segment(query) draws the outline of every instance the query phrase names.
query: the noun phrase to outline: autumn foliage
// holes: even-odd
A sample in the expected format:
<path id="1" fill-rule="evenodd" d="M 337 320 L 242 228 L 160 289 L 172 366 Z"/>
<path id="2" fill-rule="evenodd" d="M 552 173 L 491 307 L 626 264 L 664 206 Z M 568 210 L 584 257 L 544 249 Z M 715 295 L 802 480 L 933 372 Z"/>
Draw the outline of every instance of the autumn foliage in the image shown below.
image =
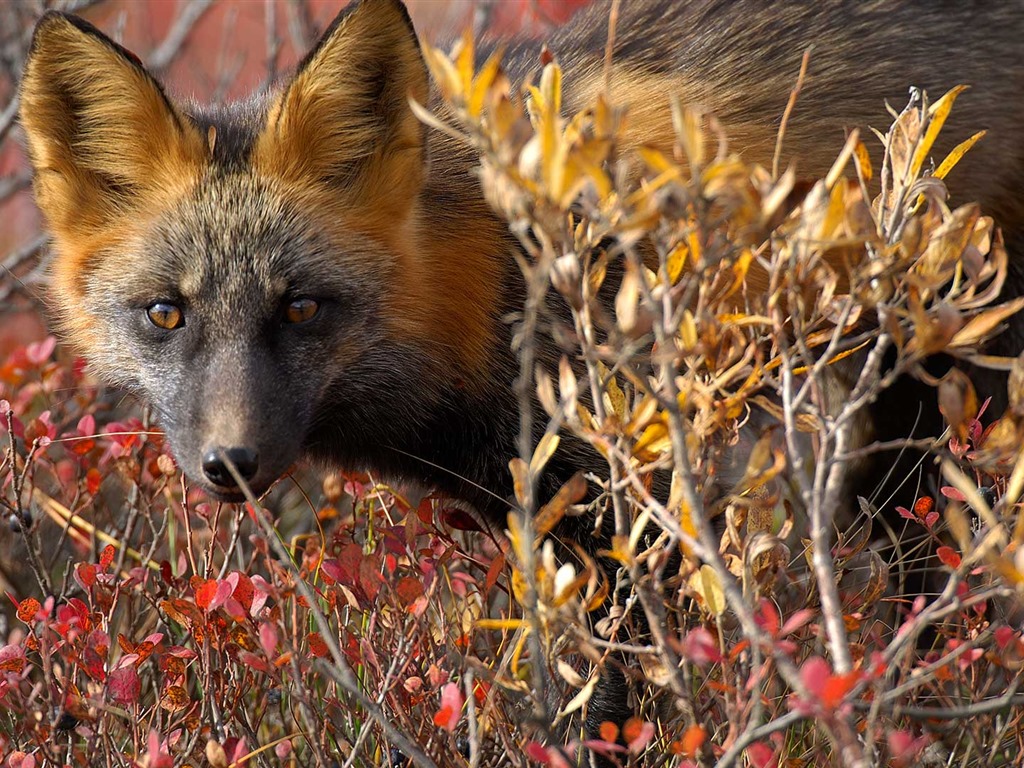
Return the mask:
<path id="1" fill-rule="evenodd" d="M 187 485 L 148 413 L 98 386 L 53 338 L 17 346 L 0 363 L 1 585 L 8 599 L 0 645 L 0 761 L 12 768 L 43 766 L 575 766 L 592 751 L 622 766 L 1014 765 L 1024 747 L 1018 679 L 1024 660 L 1018 601 L 1024 570 L 1018 501 L 1024 488 L 1024 362 L 985 357 L 982 346 L 1024 301 L 999 298 L 1009 265 L 996 224 L 970 203 L 947 205 L 943 178 L 982 136 L 966 137 L 945 159 L 930 153 L 959 92 L 915 95 L 884 136 L 850 135 L 825 180 L 744 163 L 710 114 L 673 102 L 677 142 L 672 152 L 624 145 L 626 110 L 604 95 L 575 114 L 564 114 L 564 94 L 573 88 L 549 53 L 527 98 L 501 74 L 500 54 L 480 65 L 469 34 L 451 52 L 427 48 L 428 64 L 449 105 L 441 115 L 419 106 L 421 120 L 470 144 L 480 156 L 483 192 L 521 240 L 528 295 L 523 309 L 520 390 L 524 412 L 547 429 L 509 461 L 518 503 L 504 536 L 487 533 L 454 501 L 413 494 L 370 476 L 297 470 L 258 504 L 216 505 Z M 948 429 L 940 439 L 906 445 L 928 456 L 920 492 L 905 503 L 857 496 L 845 481 L 855 461 L 878 451 L 855 430 L 867 404 L 905 375 L 924 380 Z M 960 368 L 930 379 L 925 364 L 935 354 L 1010 370 L 1008 409 L 996 420 Z M 578 474 L 550 498 L 538 498 L 538 480 L 551 456 L 569 439 L 590 445 L 607 463 L 603 473 Z M 634 716 L 586 733 L 581 722 L 601 681 L 614 670 L 633 684 Z M 545 327 L 536 317 L 549 302 L 567 312 L 571 350 L 550 370 L 539 363 Z M 829 389 L 838 371 L 848 384 L 838 402 Z M 567 522 L 585 534 L 566 541 Z"/>

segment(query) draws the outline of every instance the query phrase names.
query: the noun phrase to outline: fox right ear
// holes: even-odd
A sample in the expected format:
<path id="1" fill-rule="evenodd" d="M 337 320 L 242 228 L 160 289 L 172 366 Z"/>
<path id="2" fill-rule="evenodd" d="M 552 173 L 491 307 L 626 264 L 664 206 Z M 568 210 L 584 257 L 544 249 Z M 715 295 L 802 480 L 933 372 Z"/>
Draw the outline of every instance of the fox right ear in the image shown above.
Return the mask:
<path id="1" fill-rule="evenodd" d="M 258 139 L 254 162 L 260 170 L 308 190 L 321 189 L 323 205 L 346 204 L 349 215 L 361 216 L 366 226 L 392 226 L 408 212 L 420 189 L 423 174 L 425 126 L 415 117 L 408 103 L 409 96 L 425 104 L 429 90 L 427 72 L 411 20 L 400 0 L 361 0 L 345 8 L 298 67 L 295 75 L 271 105 L 265 128 Z"/>
<path id="2" fill-rule="evenodd" d="M 56 12 L 47 12 L 37 24 L 21 87 L 21 118 L 35 175 L 36 199 L 58 244 L 101 233 L 113 220 L 136 208 L 150 193 L 179 189 L 188 178 L 195 178 L 205 155 L 205 144 L 198 129 L 172 105 L 157 82 L 146 71 L 138 59 L 82 19 Z"/>

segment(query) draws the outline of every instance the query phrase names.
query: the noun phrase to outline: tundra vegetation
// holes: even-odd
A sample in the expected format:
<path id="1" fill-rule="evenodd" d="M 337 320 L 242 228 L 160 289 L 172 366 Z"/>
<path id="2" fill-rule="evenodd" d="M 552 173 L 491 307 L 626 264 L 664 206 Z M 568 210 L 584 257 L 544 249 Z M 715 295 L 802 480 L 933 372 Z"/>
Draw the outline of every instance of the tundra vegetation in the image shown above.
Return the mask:
<path id="1" fill-rule="evenodd" d="M 677 137 L 673 151 L 616 151 L 630 112 L 609 89 L 576 114 L 565 114 L 557 50 L 540 54 L 537 80 L 521 91 L 502 75 L 499 53 L 480 64 L 469 33 L 449 52 L 427 47 L 425 57 L 446 103 L 441 111 L 417 107 L 422 121 L 476 148 L 483 191 L 520 240 L 528 294 L 517 316 L 522 439 L 509 464 L 517 492 L 505 537 L 487 532 L 451 499 L 412 496 L 376 477 L 295 471 L 263 501 L 219 506 L 188 487 L 146 411 L 102 389 L 52 337 L 13 346 L 0 365 L 0 514 L 0 582 L 10 605 L 0 617 L 0 758 L 6 766 L 573 766 L 591 749 L 624 766 L 1011 766 L 1024 750 L 1024 694 L 1017 692 L 1024 651 L 1016 599 L 1024 581 L 1023 526 L 1017 503 L 1024 486 L 1024 362 L 986 357 L 983 344 L 1022 303 L 999 298 L 1009 265 L 997 225 L 968 201 L 947 202 L 943 178 L 982 136 L 966 136 L 947 157 L 932 157 L 934 143 L 960 92 L 916 94 L 890 112 L 888 131 L 836 137 L 836 162 L 825 179 L 803 179 L 786 165 L 785 118 L 773 168 L 748 165 L 716 123 L 696 106 L 669 101 Z M 934 386 L 947 431 L 938 439 L 877 446 L 860 438 L 866 405 L 905 375 Z M 849 477 L 868 456 L 901 447 L 922 453 L 904 480 L 913 502 L 903 506 L 850 486 Z M 934 381 L 922 365 L 935 354 L 1010 370 L 1007 411 L 994 420 L 958 368 Z M 585 735 L 580 724 L 598 681 L 614 665 L 635 682 L 636 716 Z M 537 498 L 536 479 L 568 435 L 588 442 L 607 460 L 607 471 L 575 477 L 551 498 Z M 16 62 L 27 44 L 33 14 L 8 6 L 2 41 L 9 62 L 0 110 L 0 140 L 12 145 Z M 10 307 L 34 297 L 38 240 L 7 255 L 1 288 Z M 550 371 L 535 354 L 543 333 L 557 333 L 566 357 Z M 577 531 L 610 530 L 599 545 L 556 541 L 568 517 Z M 184 40 L 208 3 L 185 3 L 171 33 Z M 0 201 L 24 191 L 18 169 L 0 180 Z M 597 297 L 610 273 L 623 274 L 611 306 Z M 157 51 L 169 61 L 177 54 L 171 35 Z M 551 306 L 563 306 L 567 323 L 550 322 Z M 799 71 L 790 108 L 799 109 Z"/>

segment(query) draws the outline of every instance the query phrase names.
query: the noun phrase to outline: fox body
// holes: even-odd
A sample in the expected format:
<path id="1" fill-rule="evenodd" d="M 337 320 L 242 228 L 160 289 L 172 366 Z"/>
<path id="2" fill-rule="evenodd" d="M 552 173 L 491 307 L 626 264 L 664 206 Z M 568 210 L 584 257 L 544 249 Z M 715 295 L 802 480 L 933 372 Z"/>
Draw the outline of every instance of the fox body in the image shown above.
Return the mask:
<path id="1" fill-rule="evenodd" d="M 225 450 L 258 495 L 302 456 L 424 482 L 467 500 L 486 513 L 503 512 L 510 485 L 507 467 L 519 421 L 512 386 L 518 369 L 505 316 L 522 305 L 523 285 L 506 228 L 487 206 L 472 172 L 474 157 L 448 138 L 426 130 L 414 117 L 407 100 L 430 101 L 430 84 L 411 21 L 398 0 L 367 0 L 345 8 L 289 79 L 271 93 L 218 108 L 175 103 L 134 57 L 82 19 L 50 12 L 39 22 L 23 79 L 21 117 L 35 174 L 35 194 L 53 236 L 53 293 L 59 325 L 103 377 L 139 394 L 155 409 L 183 470 L 218 498 L 238 499 L 238 487 L 217 455 Z M 733 143 L 752 159 L 767 163 L 803 51 L 814 45 L 808 80 L 786 134 L 788 156 L 805 176 L 826 170 L 847 128 L 887 122 L 882 99 L 902 103 L 911 84 L 939 93 L 958 83 L 971 84 L 945 133 L 951 141 L 983 127 L 990 133 L 950 180 L 959 197 L 977 200 L 1002 223 L 1012 246 L 1024 222 L 1024 142 L 1018 117 L 1024 80 L 1024 18 L 1007 4 L 959 2 L 755 2 L 625 0 L 617 27 L 612 96 L 630 108 L 631 141 L 670 146 L 669 93 L 700 104 L 720 118 Z M 557 33 L 551 42 L 581 100 L 601 86 L 608 7 L 599 2 Z M 536 60 L 535 50 L 518 45 L 507 58 L 510 72 L 523 77 Z M 548 475 L 557 480 L 579 460 L 570 451 L 557 457 Z M 1002 342 L 1016 353 L 1024 337 L 1015 329 Z"/>

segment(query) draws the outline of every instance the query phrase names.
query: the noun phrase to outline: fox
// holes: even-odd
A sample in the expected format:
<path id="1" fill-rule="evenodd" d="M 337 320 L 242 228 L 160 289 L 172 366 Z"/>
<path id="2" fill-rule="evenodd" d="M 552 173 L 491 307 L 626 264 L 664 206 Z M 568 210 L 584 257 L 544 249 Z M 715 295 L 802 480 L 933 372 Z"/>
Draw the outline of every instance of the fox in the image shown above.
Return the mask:
<path id="1" fill-rule="evenodd" d="M 232 502 L 245 498 L 230 464 L 254 495 L 262 495 L 299 460 L 418 483 L 466 503 L 496 526 L 503 526 L 513 488 L 507 460 L 516 454 L 519 405 L 513 388 L 519 371 L 509 316 L 520 309 L 527 289 L 515 258 L 521 247 L 484 199 L 472 150 L 418 120 L 409 102 L 438 103 L 415 29 L 401 0 L 361 0 L 345 6 L 293 72 L 273 88 L 237 102 L 211 107 L 175 99 L 135 56 L 82 18 L 51 10 L 38 21 L 22 80 L 20 118 L 34 175 L 34 194 L 51 236 L 51 291 L 55 320 L 66 341 L 83 352 L 98 377 L 137 395 L 153 409 L 183 472 L 216 499 Z M 983 128 L 988 135 L 948 177 L 957 198 L 976 201 L 1000 223 L 1014 266 L 1006 293 L 1024 291 L 1024 135 L 1024 16 L 1009 3 L 794 0 L 765 4 L 752 0 L 625 0 L 619 5 L 610 79 L 604 73 L 610 2 L 598 0 L 552 34 L 548 43 L 581 105 L 607 85 L 630 112 L 628 143 L 670 149 L 675 140 L 669 96 L 714 114 L 743 158 L 770 166 L 782 118 L 806 50 L 812 49 L 806 81 L 785 132 L 787 156 L 804 176 L 825 174 L 848 130 L 889 122 L 883 104 L 903 102 L 911 85 L 935 94 L 969 84 L 944 132 L 948 142 Z M 546 467 L 540 496 L 552 491 L 592 458 L 566 440 Z M 504 65 L 514 79 L 528 80 L 540 59 L 536 45 L 510 44 Z M 587 727 L 621 718 L 623 702 L 611 694 L 594 696 Z M 1024 349 L 1024 320 L 1013 318 L 995 345 L 1013 355 Z M 878 421 L 904 438 L 903 407 L 890 407 Z"/>

